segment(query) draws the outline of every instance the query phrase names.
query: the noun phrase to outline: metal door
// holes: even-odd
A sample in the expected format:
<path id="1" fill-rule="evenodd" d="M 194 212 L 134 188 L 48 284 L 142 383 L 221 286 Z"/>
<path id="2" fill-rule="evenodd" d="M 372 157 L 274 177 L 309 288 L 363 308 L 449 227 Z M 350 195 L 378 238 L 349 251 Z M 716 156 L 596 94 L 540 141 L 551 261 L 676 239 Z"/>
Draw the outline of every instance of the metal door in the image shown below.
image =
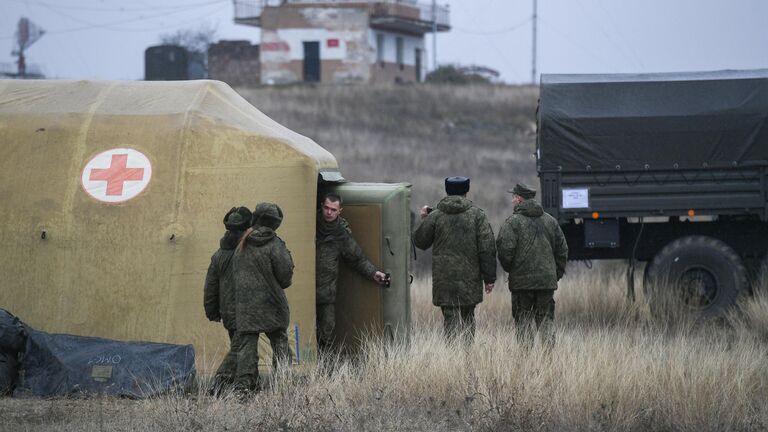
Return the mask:
<path id="1" fill-rule="evenodd" d="M 305 41 L 303 44 L 304 53 L 303 68 L 304 82 L 319 82 L 321 78 L 320 73 L 320 43 L 317 41 Z"/>
<path id="2" fill-rule="evenodd" d="M 390 340 L 407 341 L 410 324 L 410 209 L 410 184 L 345 183 L 328 189 L 342 196 L 344 203 L 343 217 L 349 222 L 353 236 L 368 258 L 380 269 L 390 274 L 391 282 L 390 287 L 381 287 L 360 275 L 346 265 L 341 265 L 336 302 L 336 319 L 335 342 L 342 346 L 342 351 L 353 352 L 360 347 L 360 342 L 368 336 L 381 337 Z"/>

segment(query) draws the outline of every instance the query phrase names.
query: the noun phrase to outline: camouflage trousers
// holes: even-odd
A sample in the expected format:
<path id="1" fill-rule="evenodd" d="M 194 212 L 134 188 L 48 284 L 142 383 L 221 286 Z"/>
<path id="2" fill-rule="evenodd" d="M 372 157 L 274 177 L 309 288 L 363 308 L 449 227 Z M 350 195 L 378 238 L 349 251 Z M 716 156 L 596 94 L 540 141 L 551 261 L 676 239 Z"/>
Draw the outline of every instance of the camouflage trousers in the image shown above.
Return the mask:
<path id="1" fill-rule="evenodd" d="M 512 317 L 516 325 L 517 335 L 518 339 L 523 345 L 528 347 L 532 346 L 537 330 L 540 335 L 542 342 L 551 348 L 555 345 L 554 323 L 555 305 L 554 296 L 555 290 L 517 290 L 511 291 L 512 311 Z"/>
<path id="2" fill-rule="evenodd" d="M 234 382 L 236 388 L 243 390 L 258 390 L 260 386 L 260 381 L 258 367 L 259 358 L 258 353 L 258 346 L 260 333 L 250 332 L 237 332 L 235 337 L 237 347 L 236 370 Z M 274 331 L 265 333 L 269 340 L 273 353 L 272 363 L 274 368 L 290 365 L 291 359 L 291 354 L 288 345 L 288 341 L 286 329 L 279 329 Z"/>
<path id="3" fill-rule="evenodd" d="M 233 384 L 237 366 L 237 349 L 235 335 L 235 331 L 228 329 L 228 333 L 230 342 L 230 347 L 222 362 L 215 373 L 215 386 L 220 387 Z"/>
<path id="4" fill-rule="evenodd" d="M 452 339 L 460 335 L 466 343 L 470 343 L 473 341 L 475 332 L 475 318 L 474 313 L 475 305 L 469 306 L 441 306 L 441 310 L 444 318 L 444 334 L 448 339 Z"/>
<path id="5" fill-rule="evenodd" d="M 328 354 L 333 351 L 333 347 L 335 323 L 335 304 L 316 304 L 316 330 L 318 350 L 320 355 Z"/>

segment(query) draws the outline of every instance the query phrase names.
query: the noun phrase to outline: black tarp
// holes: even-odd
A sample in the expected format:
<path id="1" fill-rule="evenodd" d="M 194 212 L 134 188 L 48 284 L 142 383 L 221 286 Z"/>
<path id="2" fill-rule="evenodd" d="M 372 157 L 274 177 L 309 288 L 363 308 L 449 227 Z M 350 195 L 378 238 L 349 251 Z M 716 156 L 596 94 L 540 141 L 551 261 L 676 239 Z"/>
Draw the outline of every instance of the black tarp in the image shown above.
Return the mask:
<path id="1" fill-rule="evenodd" d="M 41 397 L 76 395 L 107 395 L 140 398 L 152 396 L 187 384 L 195 373 L 195 356 L 193 346 L 142 342 L 123 342 L 107 339 L 60 334 L 54 334 L 28 329 L 29 334 L 20 365 L 23 375 L 14 392 L 14 397 L 31 395 Z"/>
<path id="2" fill-rule="evenodd" d="M 538 120 L 539 171 L 578 171 L 692 169 L 711 167 L 725 167 L 768 163 L 768 70 L 683 73 L 590 75 L 542 75 Z"/>
<path id="3" fill-rule="evenodd" d="M 0 396 L 4 396 L 10 393 L 13 389 L 17 380 L 18 374 L 18 353 L 25 348 L 26 330 L 24 324 L 16 317 L 4 309 L 0 309 Z"/>
<path id="4" fill-rule="evenodd" d="M 18 367 L 17 354 L 0 351 L 0 396 L 6 396 L 12 392 L 17 380 L 18 372 Z"/>
<path id="5" fill-rule="evenodd" d="M 13 354 L 17 353 L 23 349 L 25 344 L 25 328 L 22 322 L 16 317 L 4 309 L 0 309 L 0 351 Z"/>

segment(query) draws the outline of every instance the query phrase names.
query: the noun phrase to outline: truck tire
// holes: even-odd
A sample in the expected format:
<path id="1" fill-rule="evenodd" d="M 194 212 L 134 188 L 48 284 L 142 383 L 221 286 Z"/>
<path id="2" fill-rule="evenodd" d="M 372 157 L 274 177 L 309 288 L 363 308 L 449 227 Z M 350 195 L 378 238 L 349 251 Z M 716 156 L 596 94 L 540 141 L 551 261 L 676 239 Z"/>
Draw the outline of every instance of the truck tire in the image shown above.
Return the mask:
<path id="1" fill-rule="evenodd" d="M 753 293 L 757 293 L 768 294 L 768 254 L 761 260 L 757 274 L 753 282 Z"/>
<path id="2" fill-rule="evenodd" d="M 674 289 L 673 294 L 693 311 L 705 317 L 716 317 L 722 315 L 729 307 L 735 303 L 740 293 L 748 289 L 747 271 L 741 259 L 732 248 L 720 240 L 706 236 L 687 236 L 675 240 L 668 244 L 655 255 L 648 266 L 644 285 L 647 296 L 652 306 L 665 297 L 656 295 L 663 289 Z"/>

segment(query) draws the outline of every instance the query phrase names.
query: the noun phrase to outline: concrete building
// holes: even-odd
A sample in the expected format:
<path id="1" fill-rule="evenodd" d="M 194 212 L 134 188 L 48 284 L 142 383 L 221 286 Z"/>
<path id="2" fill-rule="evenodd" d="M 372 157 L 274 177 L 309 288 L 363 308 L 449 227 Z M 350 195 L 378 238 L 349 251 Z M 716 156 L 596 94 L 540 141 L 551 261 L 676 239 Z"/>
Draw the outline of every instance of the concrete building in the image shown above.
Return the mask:
<path id="1" fill-rule="evenodd" d="M 298 82 L 418 82 L 423 80 L 425 73 L 425 33 L 450 30 L 448 6 L 420 3 L 415 0 L 235 0 L 235 23 L 253 26 L 261 28 L 260 59 L 260 79 L 262 84 L 282 84 Z"/>

